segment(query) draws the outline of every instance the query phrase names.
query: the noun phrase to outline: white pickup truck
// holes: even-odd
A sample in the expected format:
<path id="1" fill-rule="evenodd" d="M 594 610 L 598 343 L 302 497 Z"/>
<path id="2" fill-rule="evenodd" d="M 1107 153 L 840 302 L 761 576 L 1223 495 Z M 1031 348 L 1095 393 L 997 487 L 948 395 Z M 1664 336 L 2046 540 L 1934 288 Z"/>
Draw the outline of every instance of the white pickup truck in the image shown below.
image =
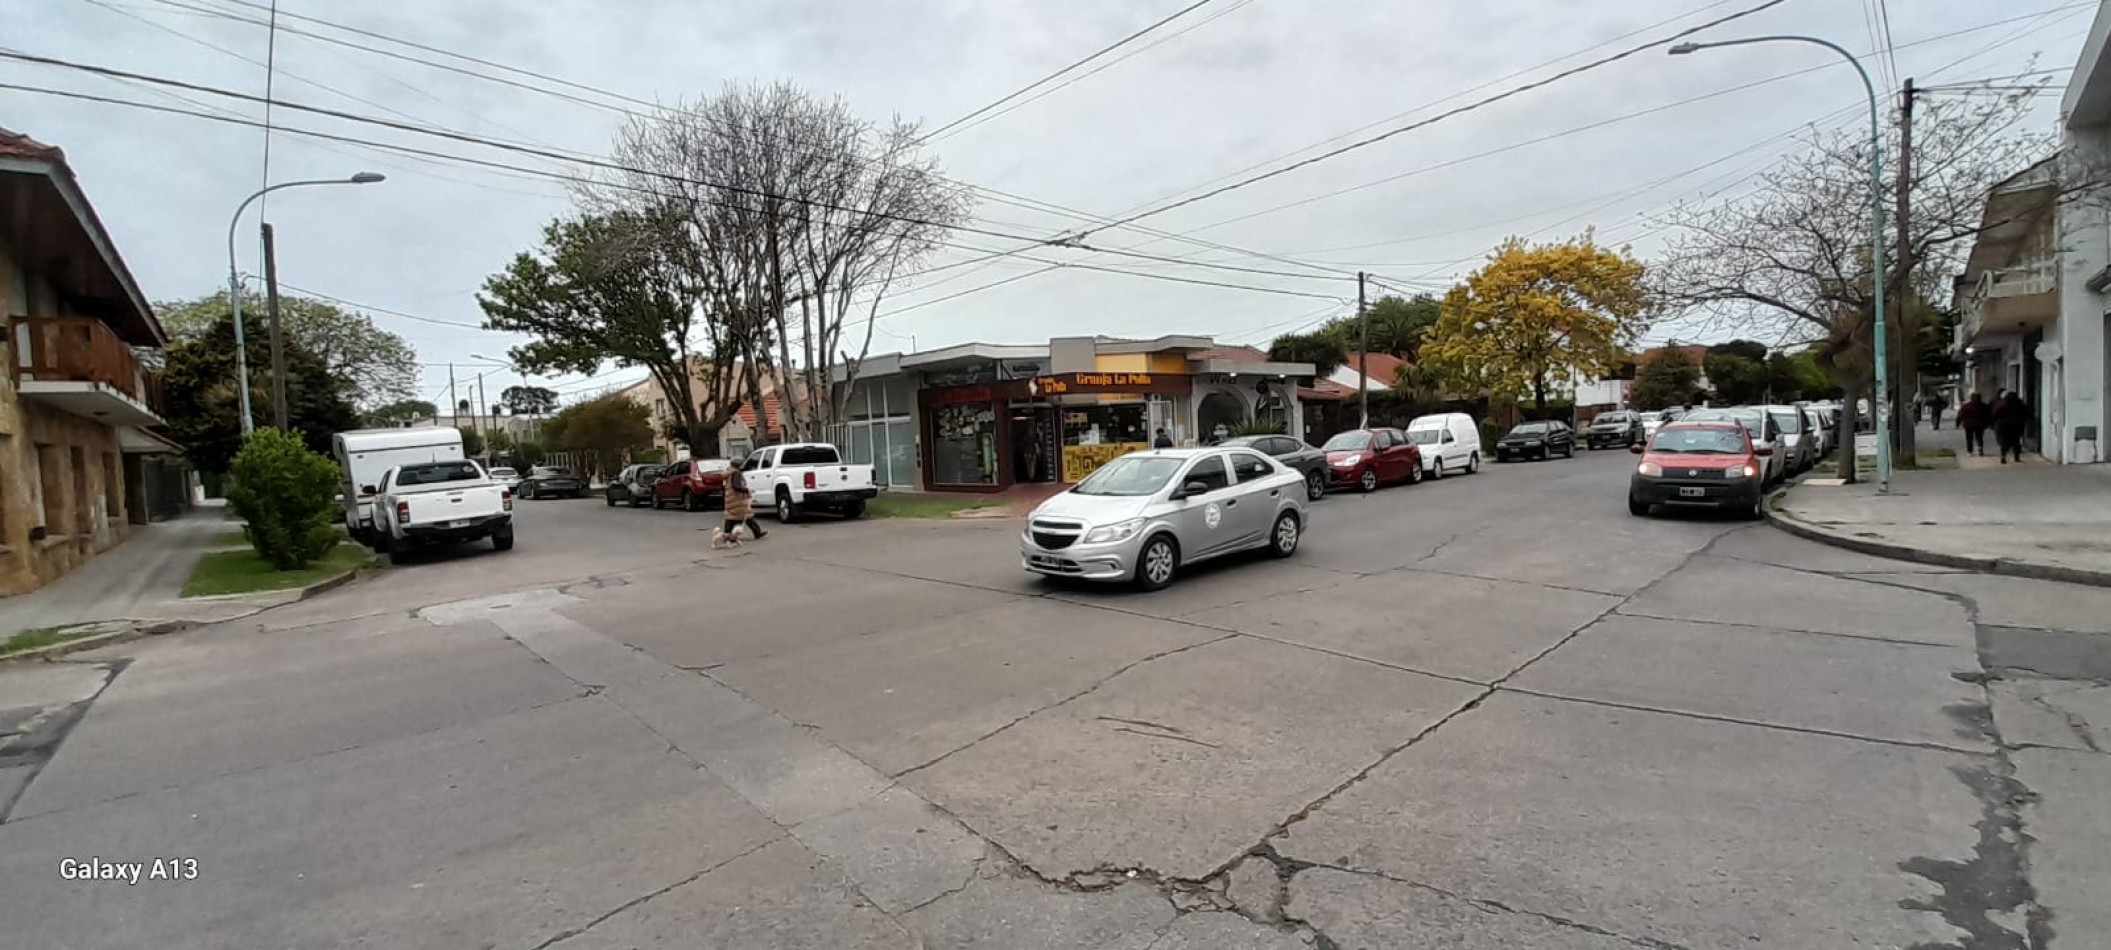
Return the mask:
<path id="1" fill-rule="evenodd" d="M 844 463 L 836 446 L 824 443 L 795 443 L 765 447 L 750 454 L 741 467 L 758 506 L 771 505 L 779 521 L 791 524 L 808 511 L 823 511 L 854 519 L 863 515 L 866 502 L 878 495 L 873 466 Z"/>
<path id="2" fill-rule="evenodd" d="M 491 480 L 483 468 L 474 461 L 458 460 L 408 464 L 385 471 L 374 499 L 376 547 L 394 562 L 421 548 L 490 538 L 497 551 L 511 550 L 515 542 L 512 520 L 513 500 L 511 490 Z"/>

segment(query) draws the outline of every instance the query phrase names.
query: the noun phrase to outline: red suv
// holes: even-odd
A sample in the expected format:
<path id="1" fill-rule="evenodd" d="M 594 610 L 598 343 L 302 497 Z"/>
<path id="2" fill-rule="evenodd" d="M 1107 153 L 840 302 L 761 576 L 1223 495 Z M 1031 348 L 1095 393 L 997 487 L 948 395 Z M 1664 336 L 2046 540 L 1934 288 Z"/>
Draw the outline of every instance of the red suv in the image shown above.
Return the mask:
<path id="1" fill-rule="evenodd" d="M 652 486 L 652 500 L 655 510 L 673 504 L 690 511 L 697 511 L 713 506 L 722 506 L 724 497 L 724 474 L 731 463 L 722 459 L 684 459 L 666 466 Z"/>
<path id="2" fill-rule="evenodd" d="M 1735 421 L 1670 422 L 1660 426 L 1646 446 L 1637 443 L 1630 450 L 1642 456 L 1631 477 L 1628 506 L 1634 516 L 1647 516 L 1656 505 L 1702 507 L 1732 511 L 1751 519 L 1763 516 L 1765 459 L 1773 451 L 1765 446 L 1755 447 L 1746 428 Z"/>
<path id="3" fill-rule="evenodd" d="M 1347 430 L 1331 437 L 1320 449 L 1325 455 L 1332 482 L 1337 485 L 1353 485 L 1366 492 L 1373 491 L 1383 483 L 1399 481 L 1419 483 L 1424 475 L 1420 450 L 1401 430 L 1389 428 Z"/>

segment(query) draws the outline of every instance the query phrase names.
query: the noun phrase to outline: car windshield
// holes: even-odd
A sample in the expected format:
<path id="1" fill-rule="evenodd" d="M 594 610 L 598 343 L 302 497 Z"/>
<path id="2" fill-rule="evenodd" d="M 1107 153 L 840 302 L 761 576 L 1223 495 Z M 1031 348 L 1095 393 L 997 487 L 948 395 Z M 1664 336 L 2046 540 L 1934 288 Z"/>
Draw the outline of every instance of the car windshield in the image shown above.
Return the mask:
<path id="1" fill-rule="evenodd" d="M 839 464 L 840 460 L 838 452 L 833 446 L 825 445 L 791 446 L 783 450 L 779 459 L 779 464 L 787 466 Z"/>
<path id="2" fill-rule="evenodd" d="M 1771 414 L 1782 431 L 1788 434 L 1799 434 L 1802 430 L 1802 421 L 1800 413 L 1790 412 L 1775 412 Z"/>
<path id="3" fill-rule="evenodd" d="M 1632 417 L 1624 412 L 1613 412 L 1597 416 L 1597 424 L 1626 424 L 1632 422 Z"/>
<path id="4" fill-rule="evenodd" d="M 1441 441 L 1442 430 L 1432 429 L 1422 429 L 1418 430 L 1408 430 L 1407 435 L 1408 440 L 1418 445 L 1428 445 L 1437 444 Z"/>
<path id="5" fill-rule="evenodd" d="M 1111 461 L 1101 467 L 1072 489 L 1073 494 L 1103 496 L 1139 496 L 1152 494 L 1164 488 L 1185 462 L 1185 458 L 1150 455 L 1129 455 Z"/>
<path id="6" fill-rule="evenodd" d="M 1659 452 L 1687 454 L 1745 454 L 1746 442 L 1743 435 L 1733 430 L 1711 427 L 1697 428 L 1674 428 L 1660 431 L 1652 444 L 1652 450 Z"/>
<path id="7" fill-rule="evenodd" d="M 1547 424 L 1542 422 L 1522 423 L 1510 430 L 1509 435 L 1514 436 L 1537 436 L 1546 433 L 1549 428 Z"/>
<path id="8" fill-rule="evenodd" d="M 467 462 L 447 462 L 407 466 L 401 469 L 396 480 L 396 485 L 426 485 L 462 481 L 473 481 L 482 477 L 476 466 Z"/>
<path id="9" fill-rule="evenodd" d="M 1370 432 L 1362 430 L 1353 430 L 1336 434 L 1327 440 L 1321 448 L 1325 451 L 1349 451 L 1362 450 L 1368 446 L 1370 439 Z"/>
<path id="10" fill-rule="evenodd" d="M 1684 417 L 1685 421 L 1718 421 L 1737 422 L 1757 439 L 1760 435 L 1761 421 L 1765 415 L 1755 410 L 1698 410 Z"/>
<path id="11" fill-rule="evenodd" d="M 569 469 L 553 467 L 540 467 L 532 470 L 533 475 L 546 477 L 570 477 L 572 474 Z"/>

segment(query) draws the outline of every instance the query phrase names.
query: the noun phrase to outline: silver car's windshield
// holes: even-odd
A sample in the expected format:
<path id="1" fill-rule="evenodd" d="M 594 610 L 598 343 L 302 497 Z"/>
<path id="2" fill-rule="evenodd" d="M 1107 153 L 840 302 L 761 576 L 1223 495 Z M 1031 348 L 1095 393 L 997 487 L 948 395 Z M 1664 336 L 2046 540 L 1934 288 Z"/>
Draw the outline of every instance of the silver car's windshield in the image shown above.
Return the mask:
<path id="1" fill-rule="evenodd" d="M 1771 413 L 1780 429 L 1786 434 L 1799 434 L 1802 430 L 1802 421 L 1800 413 L 1788 412 L 1784 413 Z"/>
<path id="2" fill-rule="evenodd" d="M 1177 457 L 1149 456 L 1125 456 L 1107 463 L 1085 479 L 1072 490 L 1073 494 L 1109 496 L 1138 496 L 1154 494 L 1165 487 L 1182 466 L 1185 459 Z"/>
<path id="3" fill-rule="evenodd" d="M 1409 430 L 1406 434 L 1408 439 L 1416 445 L 1430 445 L 1437 444 L 1441 441 L 1442 430 L 1423 429 L 1421 430 Z"/>

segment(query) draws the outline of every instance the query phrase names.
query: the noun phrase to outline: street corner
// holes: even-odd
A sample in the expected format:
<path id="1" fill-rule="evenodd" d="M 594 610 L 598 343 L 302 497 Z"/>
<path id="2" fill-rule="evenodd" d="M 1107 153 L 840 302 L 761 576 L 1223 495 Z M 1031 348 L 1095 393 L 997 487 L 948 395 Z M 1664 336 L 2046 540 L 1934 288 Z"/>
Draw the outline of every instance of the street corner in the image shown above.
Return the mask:
<path id="1" fill-rule="evenodd" d="M 1073 702 L 1046 710 L 902 779 L 1018 857 L 1040 877 L 1061 880 L 1107 868 L 1147 869 L 1168 879 L 1200 880 L 1233 863 L 1281 824 L 1481 695 L 1481 688 L 1249 637 L 1212 643 L 1133 668 Z"/>
<path id="2" fill-rule="evenodd" d="M 1276 851 L 1291 860 L 1420 885 L 1474 904 L 1581 924 L 1638 942 L 1685 946 L 1741 945 L 1753 941 L 1799 946 L 1940 944 L 1956 937 L 1940 914 L 1903 905 L 1937 900 L 1940 886 L 1901 867 L 1911 860 L 1974 861 L 1983 804 L 1958 771 L 1986 766 L 1985 757 L 1502 692 L 1391 759 L 1289 828 L 1276 842 Z M 1782 899 L 1796 902 L 1796 915 L 1779 914 Z"/>

